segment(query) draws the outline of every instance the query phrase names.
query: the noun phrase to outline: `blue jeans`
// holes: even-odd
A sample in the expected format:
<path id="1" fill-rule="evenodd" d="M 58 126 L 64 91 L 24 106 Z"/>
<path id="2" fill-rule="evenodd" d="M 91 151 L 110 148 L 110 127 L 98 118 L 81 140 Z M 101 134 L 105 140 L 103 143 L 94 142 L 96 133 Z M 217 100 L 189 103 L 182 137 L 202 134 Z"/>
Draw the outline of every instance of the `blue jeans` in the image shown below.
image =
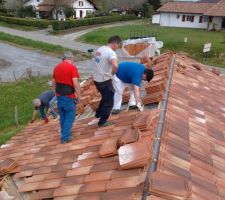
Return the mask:
<path id="1" fill-rule="evenodd" d="M 54 119 L 55 118 L 57 117 L 57 114 L 54 110 L 54 106 L 57 102 L 57 97 L 56 96 L 54 97 L 53 98 L 49 103 L 49 106 L 51 113 Z"/>
<path id="2" fill-rule="evenodd" d="M 109 80 L 101 83 L 97 82 L 94 82 L 97 89 L 101 94 L 102 96 L 102 100 L 101 98 L 100 104 L 96 112 L 95 116 L 96 118 L 100 118 L 98 124 L 98 125 L 102 125 L 105 124 L 109 117 L 111 113 L 114 103 L 114 94 L 115 92 L 112 84 L 112 80 Z"/>
<path id="3" fill-rule="evenodd" d="M 67 97 L 63 96 L 59 96 L 58 98 L 57 96 L 57 104 L 59 112 L 60 117 L 61 135 L 61 142 L 65 142 L 71 139 L 72 135 L 71 134 L 71 130 L 73 123 L 75 119 L 76 111 L 76 106 L 74 102 L 74 99 Z"/>

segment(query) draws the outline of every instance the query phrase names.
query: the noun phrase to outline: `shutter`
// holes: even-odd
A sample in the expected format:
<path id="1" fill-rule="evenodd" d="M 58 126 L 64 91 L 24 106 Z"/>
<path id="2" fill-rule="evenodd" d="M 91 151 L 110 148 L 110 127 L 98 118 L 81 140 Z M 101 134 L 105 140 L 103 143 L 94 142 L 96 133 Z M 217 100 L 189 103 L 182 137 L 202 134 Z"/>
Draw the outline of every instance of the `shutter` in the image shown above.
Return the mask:
<path id="1" fill-rule="evenodd" d="M 200 16 L 199 19 L 199 23 L 202 23 L 203 21 L 203 16 Z"/>
<path id="2" fill-rule="evenodd" d="M 182 20 L 184 23 L 185 19 L 185 15 L 182 15 Z"/>

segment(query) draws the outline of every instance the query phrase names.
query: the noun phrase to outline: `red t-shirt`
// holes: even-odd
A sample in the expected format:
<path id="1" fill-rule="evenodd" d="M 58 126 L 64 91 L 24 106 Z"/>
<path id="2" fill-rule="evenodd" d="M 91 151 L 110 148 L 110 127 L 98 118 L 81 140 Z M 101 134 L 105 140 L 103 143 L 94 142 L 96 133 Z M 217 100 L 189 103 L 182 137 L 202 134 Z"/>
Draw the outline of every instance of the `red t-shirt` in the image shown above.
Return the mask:
<path id="1" fill-rule="evenodd" d="M 56 83 L 60 83 L 68 85 L 74 87 L 72 78 L 80 78 L 80 76 L 79 74 L 76 66 L 66 60 L 65 60 L 55 66 L 53 73 L 53 78 L 54 78 Z M 76 98 L 75 94 L 71 94 L 73 95 L 67 95 L 67 97 L 74 98 Z M 56 96 L 60 96 L 60 94 L 56 94 Z"/>

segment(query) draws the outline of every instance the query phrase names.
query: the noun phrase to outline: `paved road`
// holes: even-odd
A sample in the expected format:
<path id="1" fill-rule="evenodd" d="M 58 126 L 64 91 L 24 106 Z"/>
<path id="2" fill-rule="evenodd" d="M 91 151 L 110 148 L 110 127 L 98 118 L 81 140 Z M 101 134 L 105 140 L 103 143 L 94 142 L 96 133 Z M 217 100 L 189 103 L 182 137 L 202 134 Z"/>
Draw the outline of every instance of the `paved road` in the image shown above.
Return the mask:
<path id="1" fill-rule="evenodd" d="M 62 38 L 58 36 L 46 35 L 41 32 L 37 32 L 33 31 L 32 32 L 17 30 L 9 28 L 4 27 L 0 27 L 0 32 L 8 33 L 9 34 L 26 38 L 38 41 L 46 42 L 46 43 L 58 45 L 68 48 L 76 50 L 83 52 L 87 52 L 87 50 L 91 48 L 95 50 L 99 47 L 95 45 L 93 45 L 87 44 L 79 42 L 72 42 L 69 40 Z"/>
<path id="2" fill-rule="evenodd" d="M 1 62 L 0 71 L 0 77 L 1 81 L 14 81 L 15 79 L 13 73 L 15 73 L 16 79 L 20 77 L 26 72 L 27 68 L 31 68 L 34 75 L 38 75 L 38 72 L 40 72 L 40 75 L 48 75 L 52 74 L 52 71 L 54 67 L 60 60 L 59 58 L 44 55 L 37 52 L 36 51 L 26 50 L 6 44 L 2 43 L 0 43 L 0 58 Z M 89 60 L 85 61 L 81 61 L 76 63 L 78 67 L 78 69 L 82 77 L 86 78 L 87 77 L 92 73 L 93 62 Z M 5 67 L 4 63 L 6 63 Z"/>

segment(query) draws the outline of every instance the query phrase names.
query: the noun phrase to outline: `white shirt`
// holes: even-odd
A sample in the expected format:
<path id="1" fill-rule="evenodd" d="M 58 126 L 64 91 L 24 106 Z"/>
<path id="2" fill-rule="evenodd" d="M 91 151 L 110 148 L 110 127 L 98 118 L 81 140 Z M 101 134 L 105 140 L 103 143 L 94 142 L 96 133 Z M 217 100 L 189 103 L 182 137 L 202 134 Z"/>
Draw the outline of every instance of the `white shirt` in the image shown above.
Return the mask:
<path id="1" fill-rule="evenodd" d="M 95 63 L 93 77 L 96 82 L 103 82 L 112 79 L 113 76 L 112 73 L 113 64 L 112 66 L 112 60 L 115 59 L 117 60 L 117 56 L 115 52 L 108 46 L 101 46 L 97 51 L 95 57 Z"/>

